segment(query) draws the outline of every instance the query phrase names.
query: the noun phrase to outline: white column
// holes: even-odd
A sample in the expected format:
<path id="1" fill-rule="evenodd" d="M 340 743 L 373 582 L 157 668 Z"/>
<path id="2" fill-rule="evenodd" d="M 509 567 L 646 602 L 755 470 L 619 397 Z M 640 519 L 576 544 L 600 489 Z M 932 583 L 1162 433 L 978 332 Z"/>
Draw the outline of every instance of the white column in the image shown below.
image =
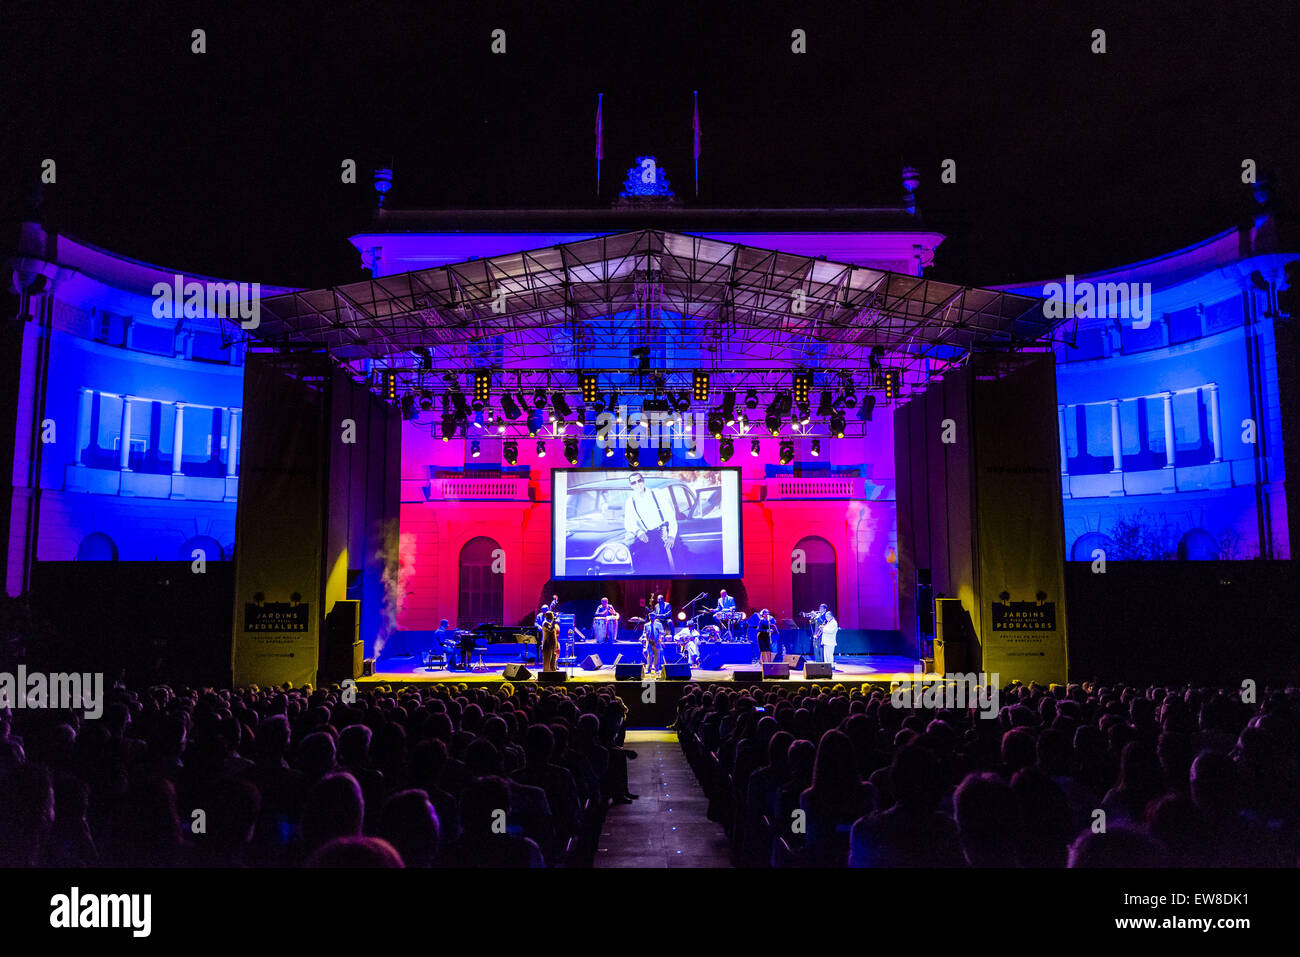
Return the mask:
<path id="1" fill-rule="evenodd" d="M 1165 468 L 1173 468 L 1175 464 L 1175 440 L 1173 428 L 1172 403 L 1173 394 L 1170 390 L 1162 393 L 1163 401 L 1163 417 L 1165 434 L 1166 454 L 1166 460 Z"/>
<path id="2" fill-rule="evenodd" d="M 1117 473 L 1122 471 L 1122 452 L 1120 422 L 1120 399 L 1110 399 L 1111 413 L 1112 453 L 1113 464 L 1112 472 Z"/>
<path id="3" fill-rule="evenodd" d="M 1066 431 L 1066 405 L 1058 405 L 1059 452 L 1060 456 L 1060 471 L 1063 477 L 1068 475 L 1068 449 Z"/>
<path id="4" fill-rule="evenodd" d="M 229 409 L 230 419 L 227 448 L 226 477 L 234 477 L 236 473 L 236 465 L 239 446 L 239 429 L 241 409 Z"/>
<path id="5" fill-rule="evenodd" d="M 174 406 L 174 424 L 172 458 L 172 474 L 182 474 L 183 430 L 183 419 L 184 403 L 176 402 Z"/>
<path id="6" fill-rule="evenodd" d="M 122 411 L 120 437 L 120 456 L 119 467 L 121 471 L 130 471 L 129 463 L 131 428 L 131 400 L 129 396 L 122 395 Z"/>
<path id="7" fill-rule="evenodd" d="M 82 465 L 83 447 L 82 431 L 89 433 L 92 421 L 92 405 L 94 392 L 82 386 L 79 391 L 78 417 L 75 438 L 75 447 L 74 464 Z M 88 445 L 89 441 L 84 444 Z"/>
<path id="8" fill-rule="evenodd" d="M 1209 396 L 1209 418 L 1214 451 L 1213 462 L 1220 462 L 1222 458 L 1222 440 L 1218 388 L 1217 383 L 1211 383 L 1206 386 Z"/>

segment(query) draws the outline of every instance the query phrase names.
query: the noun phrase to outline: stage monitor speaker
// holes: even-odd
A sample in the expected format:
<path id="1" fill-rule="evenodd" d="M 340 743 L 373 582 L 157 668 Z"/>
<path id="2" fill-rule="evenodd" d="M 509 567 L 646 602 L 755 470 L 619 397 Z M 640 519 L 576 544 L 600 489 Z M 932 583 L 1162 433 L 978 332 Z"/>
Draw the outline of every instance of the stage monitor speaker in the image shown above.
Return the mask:
<path id="1" fill-rule="evenodd" d="M 664 678 L 671 680 L 690 680 L 692 673 L 689 663 L 683 662 L 667 663 L 664 666 Z"/>
<path id="2" fill-rule="evenodd" d="M 828 662 L 820 662 L 808 661 L 805 665 L 804 672 L 805 678 L 830 678 L 832 675 L 832 665 Z"/>
<path id="3" fill-rule="evenodd" d="M 544 670 L 539 673 L 538 678 L 539 684 L 558 684 L 567 682 L 568 675 L 566 671 L 548 671 Z"/>
<path id="4" fill-rule="evenodd" d="M 768 662 L 762 664 L 762 674 L 765 679 L 788 679 L 790 675 L 790 666 L 785 662 Z"/>
<path id="5" fill-rule="evenodd" d="M 789 654 L 784 656 L 783 660 L 790 670 L 794 671 L 803 670 L 806 662 L 805 656 L 798 654 Z"/>
<path id="6" fill-rule="evenodd" d="M 368 677 L 374 674 L 375 659 L 371 658 L 367 658 L 363 660 L 362 675 Z"/>
<path id="7" fill-rule="evenodd" d="M 615 677 L 617 681 L 630 680 L 637 681 L 642 680 L 643 674 L 643 665 L 636 663 L 627 663 L 625 664 L 618 664 L 615 669 Z"/>
<path id="8" fill-rule="evenodd" d="M 532 680 L 533 675 L 524 664 L 518 662 L 506 664 L 504 672 L 504 679 L 508 681 L 523 681 Z"/>
<path id="9" fill-rule="evenodd" d="M 733 673 L 733 681 L 738 682 L 746 681 L 751 682 L 760 682 L 764 679 L 764 674 L 763 670 L 754 670 L 751 668 L 742 669 L 738 667 Z"/>
<path id="10" fill-rule="evenodd" d="M 594 671 L 599 670 L 602 666 L 602 662 L 599 655 L 589 655 L 581 661 L 580 666 L 583 671 Z"/>
<path id="11" fill-rule="evenodd" d="M 701 670 L 712 671 L 720 670 L 723 664 L 722 657 L 716 654 L 703 658 L 701 665 Z"/>

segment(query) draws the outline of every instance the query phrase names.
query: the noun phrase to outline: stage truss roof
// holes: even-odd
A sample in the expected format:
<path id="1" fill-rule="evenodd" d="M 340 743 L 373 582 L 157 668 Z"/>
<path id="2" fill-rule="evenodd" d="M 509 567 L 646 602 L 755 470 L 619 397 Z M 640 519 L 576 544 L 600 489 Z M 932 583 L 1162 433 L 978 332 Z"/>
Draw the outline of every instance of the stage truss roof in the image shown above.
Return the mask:
<path id="1" fill-rule="evenodd" d="M 719 370 L 812 368 L 845 372 L 879 366 L 902 369 L 909 380 L 925 366 L 932 375 L 976 350 L 1044 347 L 1061 331 L 1062 321 L 1045 318 L 1042 299 L 657 229 L 643 229 L 263 299 L 260 326 L 249 334 L 267 347 L 323 347 L 342 362 L 371 359 L 380 367 L 409 368 L 417 362 L 412 351 L 427 348 L 434 370 L 466 372 L 475 369 L 537 371 L 628 370 L 630 348 L 645 347 L 669 365 Z"/>

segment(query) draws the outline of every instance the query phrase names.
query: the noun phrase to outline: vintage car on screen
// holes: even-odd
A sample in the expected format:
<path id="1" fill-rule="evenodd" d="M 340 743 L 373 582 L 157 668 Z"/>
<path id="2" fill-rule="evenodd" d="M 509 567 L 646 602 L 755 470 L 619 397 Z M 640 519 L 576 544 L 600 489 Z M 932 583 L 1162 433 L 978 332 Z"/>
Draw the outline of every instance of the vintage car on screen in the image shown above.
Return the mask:
<path id="1" fill-rule="evenodd" d="M 624 504 L 630 492 L 626 476 L 583 482 L 580 478 L 568 487 L 566 514 L 566 546 L 565 577 L 611 577 L 637 575 L 624 527 Z M 721 574 L 723 558 L 722 529 L 722 489 L 720 485 L 694 487 L 678 479 L 646 474 L 647 486 L 652 489 L 669 488 L 678 523 L 678 542 L 674 552 L 678 573 Z"/>

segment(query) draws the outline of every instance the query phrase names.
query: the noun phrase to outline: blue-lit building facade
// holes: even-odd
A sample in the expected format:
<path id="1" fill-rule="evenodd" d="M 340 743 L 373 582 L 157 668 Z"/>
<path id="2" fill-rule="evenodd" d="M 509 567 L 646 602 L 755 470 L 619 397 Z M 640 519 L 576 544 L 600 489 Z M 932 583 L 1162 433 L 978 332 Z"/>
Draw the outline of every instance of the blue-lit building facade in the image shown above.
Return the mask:
<path id="1" fill-rule="evenodd" d="M 16 413 L 6 424 L 14 433 L 13 477 L 6 507 L 6 588 L 20 594 L 32 561 L 188 561 L 199 548 L 209 562 L 232 558 L 241 421 L 243 347 L 238 332 L 213 314 L 158 318 L 154 289 L 175 278 L 175 271 L 132 260 L 26 223 L 10 253 L 12 374 Z M 1058 349 L 1058 404 L 1067 555 L 1070 560 L 1180 559 L 1289 559 L 1291 538 L 1286 493 L 1285 379 L 1279 370 L 1279 293 L 1287 288 L 1286 265 L 1292 261 L 1265 220 L 1248 230 L 1230 230 L 1185 249 L 1101 273 L 1074 277 L 1075 282 L 1150 284 L 1150 323 L 1099 316 L 1079 317 L 1071 344 Z M 431 235 L 392 214 L 390 231 L 374 227 L 351 238 L 363 262 L 375 276 L 592 235 L 557 212 L 548 231 L 543 210 L 531 212 L 538 226 L 525 233 L 451 229 Z M 943 236 L 919 228 L 854 231 L 814 222 L 779 239 L 759 214 L 705 234 L 736 241 L 753 241 L 918 274 L 929 265 Z M 1004 287 L 1045 296 L 1060 279 Z M 263 284 L 262 296 L 290 291 Z"/>

